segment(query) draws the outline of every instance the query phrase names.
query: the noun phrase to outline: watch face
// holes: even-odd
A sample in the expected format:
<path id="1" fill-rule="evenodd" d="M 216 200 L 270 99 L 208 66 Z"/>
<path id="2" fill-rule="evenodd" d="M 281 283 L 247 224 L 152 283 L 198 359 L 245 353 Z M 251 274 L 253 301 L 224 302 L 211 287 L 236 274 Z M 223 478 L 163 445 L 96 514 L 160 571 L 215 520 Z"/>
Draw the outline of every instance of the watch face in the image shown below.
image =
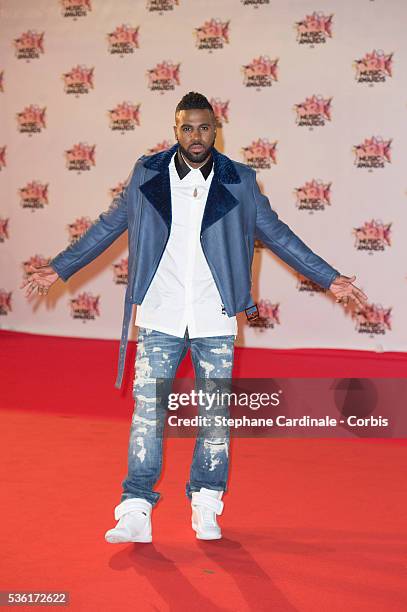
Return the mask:
<path id="1" fill-rule="evenodd" d="M 257 304 L 245 309 L 246 316 L 248 320 L 252 320 L 258 318 L 259 316 L 258 307 L 257 309 Z"/>

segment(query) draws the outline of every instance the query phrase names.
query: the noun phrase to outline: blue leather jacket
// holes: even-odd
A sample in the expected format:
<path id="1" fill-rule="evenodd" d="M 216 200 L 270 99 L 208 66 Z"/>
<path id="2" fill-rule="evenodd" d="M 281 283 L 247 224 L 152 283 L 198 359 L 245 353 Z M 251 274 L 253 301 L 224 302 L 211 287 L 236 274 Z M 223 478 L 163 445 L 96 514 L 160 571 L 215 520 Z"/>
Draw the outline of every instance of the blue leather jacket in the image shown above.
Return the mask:
<path id="1" fill-rule="evenodd" d="M 257 184 L 255 171 L 243 164 L 235 162 L 213 148 L 214 175 L 209 191 L 202 222 L 200 235 L 201 245 L 227 313 L 230 317 L 254 305 L 251 293 L 251 270 L 255 238 L 259 239 L 283 260 L 299 272 L 325 288 L 329 287 L 339 272 L 318 256 L 283 223 L 272 209 L 268 200 L 260 191 Z M 127 344 L 128 329 L 131 318 L 132 304 L 141 304 L 161 260 L 171 229 L 171 199 L 169 171 L 168 167 L 178 145 L 165 151 L 149 156 L 143 156 L 137 161 L 123 190 L 113 201 L 109 209 L 100 215 L 97 220 L 79 240 L 56 256 L 50 263 L 53 268 L 64 281 L 94 259 L 127 229 L 129 246 L 128 275 L 116 387 L 121 388 Z"/>

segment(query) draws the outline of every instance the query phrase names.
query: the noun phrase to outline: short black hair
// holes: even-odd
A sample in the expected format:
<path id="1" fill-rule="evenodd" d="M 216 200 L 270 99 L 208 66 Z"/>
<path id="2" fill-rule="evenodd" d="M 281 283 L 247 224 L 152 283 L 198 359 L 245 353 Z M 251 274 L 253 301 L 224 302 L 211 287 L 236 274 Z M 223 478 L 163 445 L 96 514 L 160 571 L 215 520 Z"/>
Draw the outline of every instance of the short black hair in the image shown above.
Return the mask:
<path id="1" fill-rule="evenodd" d="M 203 109 L 209 109 L 214 115 L 214 111 L 212 106 L 208 100 L 204 95 L 197 92 L 193 92 L 191 91 L 184 95 L 176 107 L 175 114 L 182 110 Z"/>

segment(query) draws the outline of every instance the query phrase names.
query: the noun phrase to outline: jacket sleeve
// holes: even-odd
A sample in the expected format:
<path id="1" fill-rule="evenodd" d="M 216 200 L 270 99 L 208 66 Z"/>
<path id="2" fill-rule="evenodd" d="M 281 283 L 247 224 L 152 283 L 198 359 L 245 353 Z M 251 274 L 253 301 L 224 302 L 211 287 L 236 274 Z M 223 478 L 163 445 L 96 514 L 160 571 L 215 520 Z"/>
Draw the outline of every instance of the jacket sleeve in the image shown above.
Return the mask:
<path id="1" fill-rule="evenodd" d="M 263 242 L 267 247 L 298 272 L 325 288 L 328 289 L 333 281 L 340 273 L 312 251 L 285 223 L 280 220 L 276 212 L 272 209 L 268 198 L 262 194 L 257 184 L 255 171 L 253 174 L 253 193 L 256 205 L 256 223 L 255 236 Z"/>
<path id="2" fill-rule="evenodd" d="M 69 279 L 73 274 L 92 261 L 112 244 L 128 227 L 128 217 L 127 213 L 128 191 L 132 178 L 137 167 L 137 163 L 129 176 L 122 191 L 114 198 L 108 210 L 102 213 L 98 217 L 78 241 L 68 247 L 51 260 L 49 264 L 58 274 L 61 279 L 65 281 Z"/>

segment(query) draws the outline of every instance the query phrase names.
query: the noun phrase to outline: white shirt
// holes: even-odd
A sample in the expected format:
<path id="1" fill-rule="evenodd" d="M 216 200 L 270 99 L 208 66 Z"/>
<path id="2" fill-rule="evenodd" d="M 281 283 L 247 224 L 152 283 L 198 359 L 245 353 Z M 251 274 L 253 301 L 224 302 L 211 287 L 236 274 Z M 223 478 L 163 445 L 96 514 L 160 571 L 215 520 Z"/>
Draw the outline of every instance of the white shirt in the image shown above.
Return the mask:
<path id="1" fill-rule="evenodd" d="M 206 202 L 213 175 L 213 167 L 206 181 L 200 169 L 191 168 L 189 173 L 181 180 L 175 167 L 174 156 L 169 164 L 172 210 L 172 220 L 170 236 L 158 267 L 141 305 L 137 306 L 136 325 L 183 338 L 187 327 L 190 338 L 237 334 L 237 322 L 235 316 L 229 317 L 224 310 L 220 295 L 202 249 L 200 241 L 200 230 Z"/>

